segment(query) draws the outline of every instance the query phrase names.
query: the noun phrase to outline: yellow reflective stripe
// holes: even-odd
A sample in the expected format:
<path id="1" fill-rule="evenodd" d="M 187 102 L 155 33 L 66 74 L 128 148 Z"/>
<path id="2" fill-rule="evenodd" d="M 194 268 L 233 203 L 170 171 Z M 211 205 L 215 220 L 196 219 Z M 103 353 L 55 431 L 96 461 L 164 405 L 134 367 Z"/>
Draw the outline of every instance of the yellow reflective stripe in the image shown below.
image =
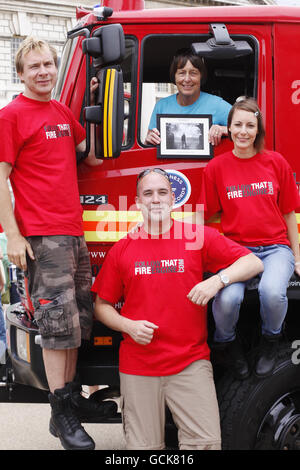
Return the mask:
<path id="1" fill-rule="evenodd" d="M 140 211 L 96 211 L 83 211 L 83 222 L 101 222 L 107 224 L 108 230 L 105 231 L 101 230 L 94 230 L 96 231 L 87 230 L 83 233 L 87 242 L 116 242 L 127 235 L 128 232 L 123 230 L 117 231 L 115 223 L 130 222 L 134 224 L 144 220 Z M 173 219 L 179 220 L 185 217 L 191 217 L 194 212 L 173 212 L 171 215 Z M 125 228 L 121 226 L 120 228 Z"/>
<path id="2" fill-rule="evenodd" d="M 111 157 L 113 156 L 112 141 L 112 116 L 113 112 L 114 92 L 114 86 L 116 74 L 116 70 L 114 68 L 112 71 L 110 83 L 110 95 L 109 100 L 108 121 L 108 156 Z"/>
<path id="3" fill-rule="evenodd" d="M 142 215 L 140 211 L 104 211 L 99 210 L 95 211 L 84 211 L 83 216 L 83 221 L 108 221 L 129 222 L 137 220 L 138 221 L 142 220 Z"/>
<path id="4" fill-rule="evenodd" d="M 106 81 L 104 98 L 103 115 L 103 141 L 104 157 L 113 157 L 113 148 L 112 144 L 113 140 L 112 129 L 113 103 L 114 105 L 114 87 L 116 75 L 116 69 L 107 69 Z"/>
<path id="5" fill-rule="evenodd" d="M 97 222 L 99 221 L 104 222 L 139 222 L 143 220 L 142 215 L 140 211 L 83 211 L 83 221 L 90 222 Z M 116 232 L 118 231 L 85 231 L 85 237 L 86 241 L 92 242 L 103 241 L 115 242 L 122 238 L 128 233 L 124 231 Z M 184 219 L 186 217 L 191 217 L 195 212 L 172 212 L 171 215 L 173 219 L 178 220 Z M 300 213 L 296 213 L 297 224 L 300 224 Z M 213 221 L 216 223 L 220 221 L 219 216 Z M 300 242 L 300 232 L 299 234 L 299 244 Z"/>
<path id="6" fill-rule="evenodd" d="M 109 68 L 107 71 L 106 77 L 106 81 L 104 97 L 103 116 L 103 145 L 104 157 L 108 157 L 108 152 L 107 133 L 107 128 L 108 108 L 109 101 L 108 98 L 109 94 L 110 78 L 110 74 L 111 70 Z"/>
<path id="7" fill-rule="evenodd" d="M 143 220 L 142 215 L 140 211 L 104 211 L 99 210 L 95 211 L 83 211 L 83 220 L 91 222 L 94 221 L 105 221 L 109 222 L 111 221 L 122 222 L 126 222 L 139 221 Z M 171 215 L 173 219 L 178 220 L 182 219 L 186 217 L 190 217 L 196 213 L 192 212 L 172 212 Z"/>
<path id="8" fill-rule="evenodd" d="M 185 218 L 186 217 L 192 217 L 193 214 L 195 214 L 195 212 L 172 212 L 171 215 L 172 218 L 176 220 L 180 220 Z"/>

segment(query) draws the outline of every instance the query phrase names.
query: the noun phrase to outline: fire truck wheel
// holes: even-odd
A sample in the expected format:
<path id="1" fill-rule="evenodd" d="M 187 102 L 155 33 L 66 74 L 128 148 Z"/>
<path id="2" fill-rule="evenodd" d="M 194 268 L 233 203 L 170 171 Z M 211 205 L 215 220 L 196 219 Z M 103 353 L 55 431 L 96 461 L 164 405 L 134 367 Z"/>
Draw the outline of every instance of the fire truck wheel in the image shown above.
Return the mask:
<path id="1" fill-rule="evenodd" d="M 297 352 L 290 345 L 284 344 L 279 348 L 277 364 L 272 376 L 262 379 L 258 379 L 254 375 L 243 381 L 238 381 L 231 376 L 224 376 L 216 386 L 220 410 L 222 433 L 222 449 L 228 450 L 300 450 L 300 365 L 296 366 L 297 358 Z"/>

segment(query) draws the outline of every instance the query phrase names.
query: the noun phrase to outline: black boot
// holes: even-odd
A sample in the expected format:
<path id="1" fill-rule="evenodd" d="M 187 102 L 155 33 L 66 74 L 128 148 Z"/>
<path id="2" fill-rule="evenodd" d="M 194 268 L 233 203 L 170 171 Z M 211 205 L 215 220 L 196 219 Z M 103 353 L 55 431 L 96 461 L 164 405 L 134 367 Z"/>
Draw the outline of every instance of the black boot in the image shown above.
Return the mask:
<path id="1" fill-rule="evenodd" d="M 117 413 L 118 407 L 116 402 L 112 401 L 104 401 L 100 403 L 96 401 L 85 398 L 82 395 L 82 389 L 81 385 L 75 382 L 71 382 L 66 385 L 70 388 L 69 389 L 71 397 L 71 403 L 72 407 L 76 414 L 79 420 L 83 422 L 92 419 L 92 420 L 96 418 L 101 419 L 115 416 Z"/>
<path id="2" fill-rule="evenodd" d="M 63 387 L 65 388 L 55 390 L 53 394 L 49 393 L 49 399 L 52 410 L 51 415 L 49 429 L 52 435 L 59 438 L 64 449 L 69 450 L 92 450 L 95 448 L 95 444 L 92 438 L 85 431 L 71 406 L 71 399 L 68 387 Z"/>
<path id="3" fill-rule="evenodd" d="M 242 346 L 237 337 L 233 341 L 225 343 L 225 354 L 227 355 L 228 365 L 232 373 L 236 379 L 240 380 L 244 380 L 249 377 L 250 373 L 248 363 L 245 356 Z"/>
<path id="4" fill-rule="evenodd" d="M 276 335 L 262 335 L 260 344 L 259 348 L 258 359 L 256 363 L 255 371 L 255 375 L 259 378 L 263 378 L 271 375 L 275 367 L 277 359 L 278 350 L 278 346 L 279 342 L 282 337 L 281 333 Z"/>

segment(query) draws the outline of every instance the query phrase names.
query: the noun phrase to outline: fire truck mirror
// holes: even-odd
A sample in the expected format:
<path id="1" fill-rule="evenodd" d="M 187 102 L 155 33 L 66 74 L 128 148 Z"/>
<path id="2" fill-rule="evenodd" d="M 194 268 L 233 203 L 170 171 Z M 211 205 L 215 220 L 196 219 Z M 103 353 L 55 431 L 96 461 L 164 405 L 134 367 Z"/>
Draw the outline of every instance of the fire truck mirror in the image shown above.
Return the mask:
<path id="1" fill-rule="evenodd" d="M 101 124 L 102 120 L 101 114 L 102 110 L 101 106 L 89 106 L 84 109 L 84 118 L 87 122 L 95 124 Z"/>
<path id="2" fill-rule="evenodd" d="M 97 158 L 115 158 L 120 156 L 123 137 L 124 115 L 124 97 L 123 78 L 122 71 L 117 68 L 106 68 L 100 70 L 97 75 L 99 82 L 99 89 L 96 106 L 90 106 L 85 108 L 85 118 L 87 122 L 95 124 L 95 152 Z"/>
<path id="3" fill-rule="evenodd" d="M 101 66 L 116 65 L 121 63 L 124 57 L 125 51 L 125 42 L 124 33 L 121 24 L 113 24 L 111 25 L 107 25 L 97 29 L 93 35 L 93 37 L 83 40 L 82 46 L 84 54 L 89 54 L 93 59 L 93 66 L 97 69 Z"/>

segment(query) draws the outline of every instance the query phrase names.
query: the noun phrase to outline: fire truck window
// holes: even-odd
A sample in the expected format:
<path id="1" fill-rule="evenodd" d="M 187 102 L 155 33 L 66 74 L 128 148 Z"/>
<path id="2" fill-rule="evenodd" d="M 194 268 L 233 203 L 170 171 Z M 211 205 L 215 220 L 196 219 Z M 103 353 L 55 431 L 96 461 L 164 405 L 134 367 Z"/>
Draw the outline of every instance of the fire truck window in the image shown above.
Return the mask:
<path id="1" fill-rule="evenodd" d="M 52 95 L 54 99 L 59 100 L 63 87 L 65 80 L 69 67 L 78 38 L 73 39 L 68 39 L 65 44 L 62 53 L 61 57 L 59 58 L 58 71 L 58 77 L 56 85 Z"/>
<path id="2" fill-rule="evenodd" d="M 154 105 L 161 98 L 177 92 L 176 86 L 170 83 L 169 74 L 169 68 L 173 57 L 177 50 L 188 47 L 194 42 L 207 42 L 209 35 L 151 35 L 144 39 L 142 47 L 142 92 L 141 105 L 140 140 L 143 145 L 147 132 L 150 119 Z M 220 96 L 227 101 L 232 104 L 238 96 L 244 95 L 256 97 L 257 73 L 257 44 L 255 38 L 244 36 L 231 36 L 235 40 L 246 40 L 253 50 L 253 54 L 232 59 L 204 59 L 207 70 L 207 79 L 206 83 L 202 84 L 201 89 L 209 93 Z M 159 54 L 154 54 L 153 51 L 159 51 Z"/>

